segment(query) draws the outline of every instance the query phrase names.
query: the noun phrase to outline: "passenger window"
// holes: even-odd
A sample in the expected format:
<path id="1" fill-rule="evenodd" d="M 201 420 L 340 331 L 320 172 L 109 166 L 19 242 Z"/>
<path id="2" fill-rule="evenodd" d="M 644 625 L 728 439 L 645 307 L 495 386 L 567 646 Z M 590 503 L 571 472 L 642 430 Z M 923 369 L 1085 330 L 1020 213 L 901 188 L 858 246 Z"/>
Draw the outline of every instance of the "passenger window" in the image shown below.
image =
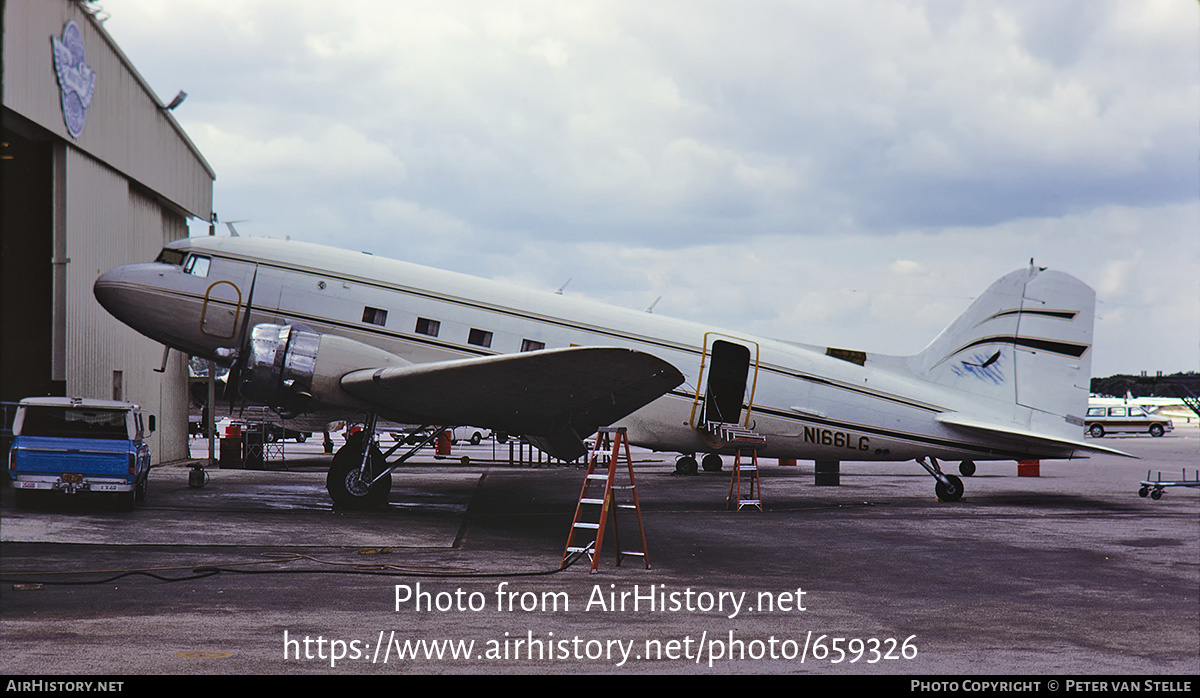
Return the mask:
<path id="1" fill-rule="evenodd" d="M 1089 408 L 1087 412 L 1087 416 L 1092 417 L 1105 417 L 1105 409 L 1101 407 L 1097 407 L 1095 408 Z"/>
<path id="2" fill-rule="evenodd" d="M 440 322 L 438 321 L 425 318 L 417 318 L 415 331 L 420 334 L 436 337 L 439 333 L 440 329 Z"/>
<path id="3" fill-rule="evenodd" d="M 209 257 L 198 255 L 190 255 L 187 259 L 184 265 L 184 270 L 186 273 L 200 277 L 207 277 L 209 271 L 211 260 Z"/>
<path id="4" fill-rule="evenodd" d="M 387 310 L 369 307 L 365 307 L 363 313 L 362 322 L 382 326 L 386 325 L 387 314 Z"/>
<path id="5" fill-rule="evenodd" d="M 1122 407 L 1114 407 L 1109 409 L 1109 417 L 1126 417 L 1126 408 Z"/>
<path id="6" fill-rule="evenodd" d="M 521 352 L 537 351 L 545 348 L 545 343 L 535 340 L 523 339 L 521 347 Z"/>
<path id="7" fill-rule="evenodd" d="M 472 328 L 469 333 L 468 342 L 470 344 L 487 348 L 490 348 L 493 336 L 493 332 Z"/>

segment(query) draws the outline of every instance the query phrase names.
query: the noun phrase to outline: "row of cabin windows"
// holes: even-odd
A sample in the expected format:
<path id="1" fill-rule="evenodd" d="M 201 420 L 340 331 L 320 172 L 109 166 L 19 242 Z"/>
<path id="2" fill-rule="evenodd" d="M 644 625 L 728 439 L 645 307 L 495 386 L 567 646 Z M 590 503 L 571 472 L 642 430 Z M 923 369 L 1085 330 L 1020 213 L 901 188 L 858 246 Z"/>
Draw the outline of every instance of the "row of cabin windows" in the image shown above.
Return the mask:
<path id="1" fill-rule="evenodd" d="M 419 334 L 433 337 L 437 337 L 440 331 L 440 321 L 427 318 L 417 317 L 414 331 Z M 468 340 L 469 344 L 486 348 L 491 348 L 493 333 L 482 329 L 473 328 L 469 330 Z M 368 307 L 364 307 L 363 322 L 380 326 L 385 326 L 387 317 L 387 311 L 383 309 Z M 520 351 L 524 352 L 545 349 L 545 343 L 523 338 Z"/>
<path id="2" fill-rule="evenodd" d="M 211 264 L 211 258 L 203 255 L 191 254 L 184 258 L 184 252 L 164 248 L 157 261 L 173 264 L 181 264 L 185 273 L 201 277 L 207 277 Z M 366 306 L 363 311 L 362 322 L 379 326 L 386 326 L 387 310 Z M 437 337 L 440 331 L 440 321 L 426 318 L 417 318 L 415 332 L 426 336 Z M 491 347 L 493 333 L 489 331 L 473 328 L 469 331 L 468 344 L 487 348 Z M 541 350 L 545 348 L 545 343 L 536 340 L 522 339 L 521 352 Z"/>

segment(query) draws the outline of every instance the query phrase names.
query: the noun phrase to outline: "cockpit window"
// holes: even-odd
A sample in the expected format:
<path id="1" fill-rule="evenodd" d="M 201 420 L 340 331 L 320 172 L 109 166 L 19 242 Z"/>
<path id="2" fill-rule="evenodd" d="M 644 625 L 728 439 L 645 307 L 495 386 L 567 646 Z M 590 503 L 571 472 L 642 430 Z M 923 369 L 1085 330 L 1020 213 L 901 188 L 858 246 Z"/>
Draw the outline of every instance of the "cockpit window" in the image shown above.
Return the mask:
<path id="1" fill-rule="evenodd" d="M 193 275 L 201 277 L 207 277 L 211 261 L 211 258 L 204 256 L 192 254 L 188 256 L 183 268 L 184 272 Z"/>
<path id="2" fill-rule="evenodd" d="M 168 248 L 164 248 L 158 257 L 155 261 L 160 263 L 164 263 L 179 266 L 182 264 L 185 254 L 183 251 Z"/>

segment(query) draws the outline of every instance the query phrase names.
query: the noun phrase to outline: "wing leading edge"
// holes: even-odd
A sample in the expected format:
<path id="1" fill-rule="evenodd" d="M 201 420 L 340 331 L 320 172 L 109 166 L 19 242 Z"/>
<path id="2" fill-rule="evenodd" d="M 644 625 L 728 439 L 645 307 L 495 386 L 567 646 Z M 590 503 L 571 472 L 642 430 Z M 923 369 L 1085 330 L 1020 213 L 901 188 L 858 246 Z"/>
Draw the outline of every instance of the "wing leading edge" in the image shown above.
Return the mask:
<path id="1" fill-rule="evenodd" d="M 649 354 L 629 349 L 597 347 L 571 348 L 351 371 L 340 379 L 343 390 L 378 407 L 389 418 L 406 422 L 477 426 L 534 437 L 538 446 L 555 457 L 572 459 L 586 452 L 581 439 L 637 410 L 683 382 L 684 377 L 674 366 Z"/>

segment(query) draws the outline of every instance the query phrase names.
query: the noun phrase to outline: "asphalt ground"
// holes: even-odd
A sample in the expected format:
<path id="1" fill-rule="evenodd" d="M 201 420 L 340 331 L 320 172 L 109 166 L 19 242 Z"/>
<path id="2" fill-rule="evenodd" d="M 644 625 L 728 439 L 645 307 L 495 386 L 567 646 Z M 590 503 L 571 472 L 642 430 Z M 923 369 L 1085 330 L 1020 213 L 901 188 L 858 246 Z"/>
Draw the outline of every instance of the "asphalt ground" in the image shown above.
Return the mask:
<path id="1" fill-rule="evenodd" d="M 449 460 L 420 456 L 396 471 L 389 507 L 377 512 L 336 512 L 323 489 L 328 457 L 315 442 L 287 445 L 266 471 L 212 470 L 206 488 L 188 488 L 186 466 L 155 468 L 147 501 L 132 512 L 120 512 L 103 499 L 59 498 L 17 512 L 9 486 L 0 493 L 0 637 L 0 672 L 9 675 L 293 674 L 500 673 L 774 673 L 923 675 L 940 677 L 1136 675 L 1140 679 L 1198 674 L 1200 651 L 1200 489 L 1171 488 L 1158 500 L 1137 496 L 1145 475 L 1195 478 L 1200 459 L 1200 435 L 1194 422 L 1163 437 L 1108 437 L 1100 443 L 1138 455 L 1041 464 L 1039 477 L 1018 477 L 1014 462 L 980 463 L 960 502 L 936 502 L 932 480 L 916 463 L 843 463 L 839 487 L 815 487 L 811 462 L 789 467 L 764 464 L 761 483 L 764 511 L 726 511 L 731 459 L 723 472 L 675 477 L 672 457 L 635 450 L 635 469 L 651 568 L 631 556 L 615 566 L 607 540 L 594 575 L 585 558 L 558 572 L 584 472 L 579 466 L 509 465 L 506 446 L 456 446 Z M 623 548 L 637 547 L 635 523 L 620 519 Z"/>

